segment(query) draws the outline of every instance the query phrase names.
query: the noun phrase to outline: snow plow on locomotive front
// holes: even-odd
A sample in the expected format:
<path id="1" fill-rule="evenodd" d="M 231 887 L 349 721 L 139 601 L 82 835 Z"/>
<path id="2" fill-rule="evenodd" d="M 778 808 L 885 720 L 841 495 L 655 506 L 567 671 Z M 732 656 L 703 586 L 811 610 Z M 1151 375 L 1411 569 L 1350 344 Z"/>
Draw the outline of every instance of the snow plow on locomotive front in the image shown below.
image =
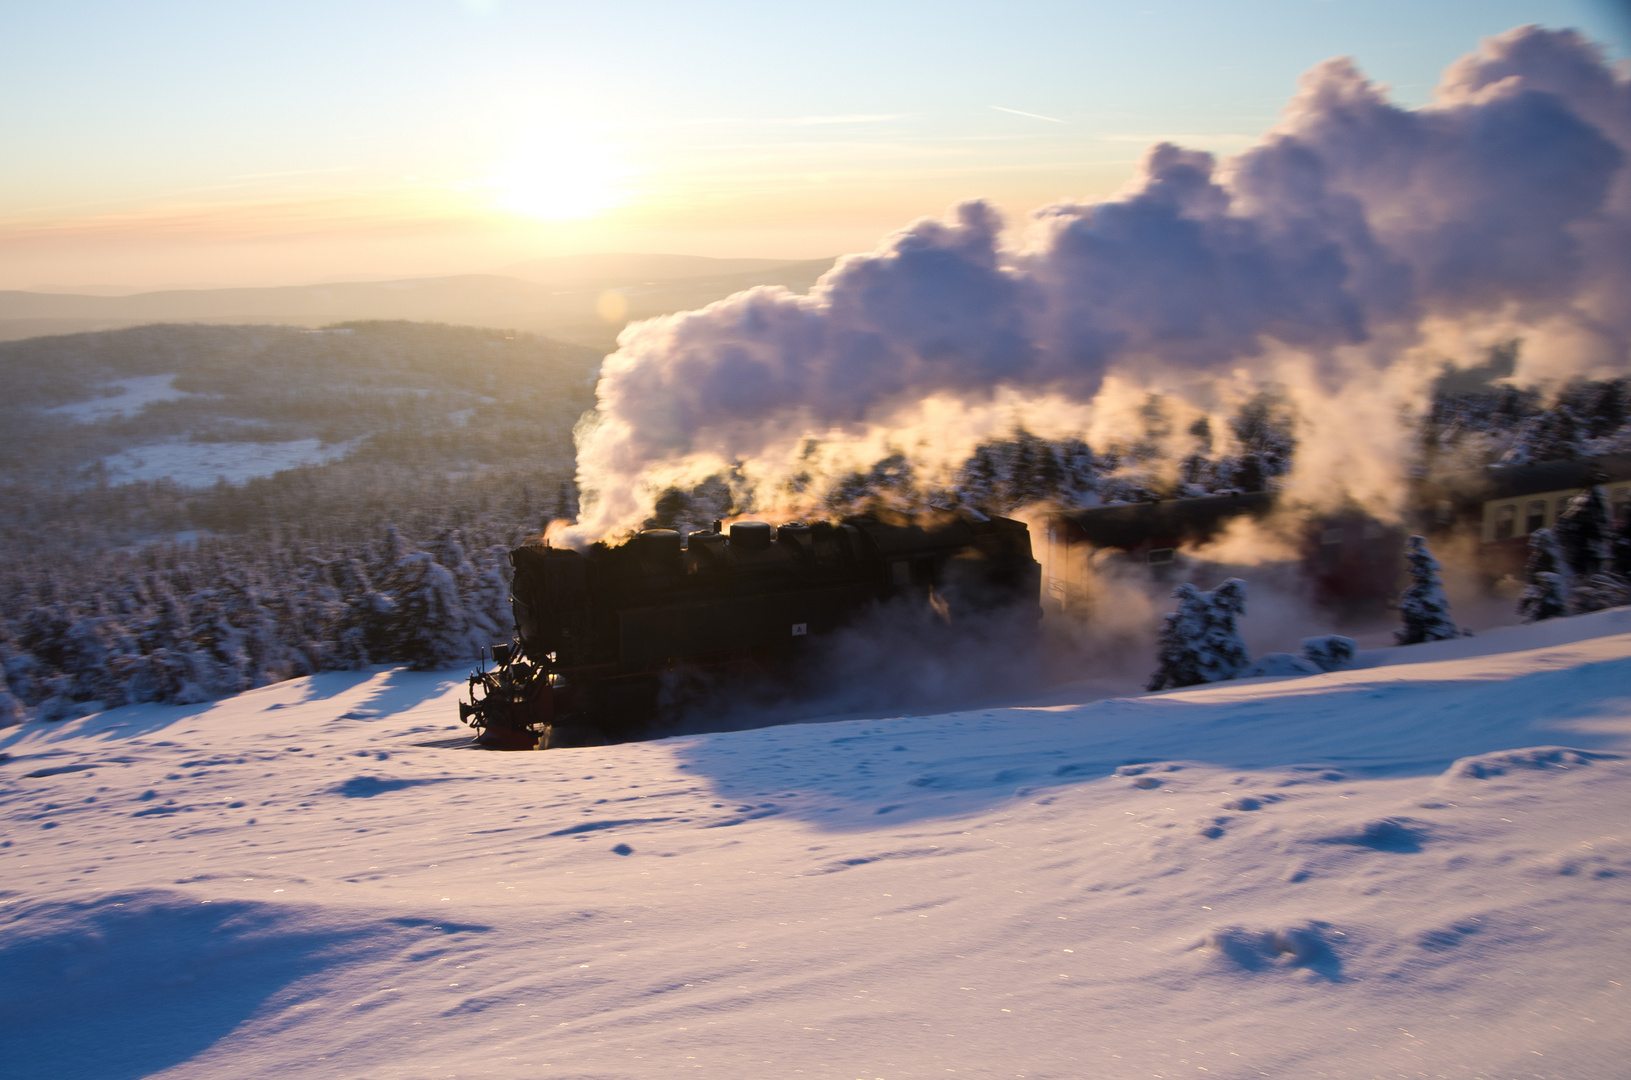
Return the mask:
<path id="1" fill-rule="evenodd" d="M 477 742 L 498 750 L 592 745 L 642 738 L 685 698 L 676 688 L 756 675 L 782 680 L 811 665 L 820 643 L 882 605 L 929 613 L 952 627 L 1001 613 L 1033 628 L 1040 617 L 1040 573 L 1024 523 L 965 510 L 779 526 L 747 520 L 682 537 L 676 530 L 647 529 L 617 547 L 598 543 L 585 551 L 529 545 L 511 551 L 515 641 L 492 648 L 493 666 L 470 674 L 468 702 L 460 702 L 460 719 L 478 730 Z"/>

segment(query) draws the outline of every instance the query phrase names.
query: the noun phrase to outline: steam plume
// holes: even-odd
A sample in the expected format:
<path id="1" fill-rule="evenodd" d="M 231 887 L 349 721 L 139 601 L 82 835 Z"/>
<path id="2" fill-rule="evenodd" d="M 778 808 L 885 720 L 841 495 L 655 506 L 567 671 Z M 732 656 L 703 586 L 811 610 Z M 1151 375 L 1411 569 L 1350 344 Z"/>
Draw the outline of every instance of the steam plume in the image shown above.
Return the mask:
<path id="1" fill-rule="evenodd" d="M 727 472 L 762 512 L 806 510 L 809 474 L 903 452 L 922 476 L 944 475 L 982 437 L 1015 421 L 1077 433 L 1105 426 L 1130 387 L 1173 395 L 1200 413 L 1215 413 L 1267 379 L 1286 388 L 1319 452 L 1301 453 L 1292 484 L 1385 509 L 1402 473 L 1401 404 L 1419 392 L 1432 358 L 1472 361 L 1476 348 L 1519 335 L 1527 339 L 1520 379 L 1623 372 L 1631 336 L 1631 85 L 1578 33 L 1522 27 L 1492 39 L 1448 68 L 1430 106 L 1404 110 L 1342 57 L 1308 71 L 1279 126 L 1233 159 L 1161 143 L 1147 153 L 1138 176 L 1112 200 L 1045 206 L 1013 237 L 992 207 L 975 200 L 889 235 L 874 253 L 843 258 L 806 297 L 760 287 L 707 307 L 630 326 L 602 370 L 597 411 L 580 432 L 579 479 L 588 501 L 569 542 L 611 537 L 640 526 L 660 489 Z"/>

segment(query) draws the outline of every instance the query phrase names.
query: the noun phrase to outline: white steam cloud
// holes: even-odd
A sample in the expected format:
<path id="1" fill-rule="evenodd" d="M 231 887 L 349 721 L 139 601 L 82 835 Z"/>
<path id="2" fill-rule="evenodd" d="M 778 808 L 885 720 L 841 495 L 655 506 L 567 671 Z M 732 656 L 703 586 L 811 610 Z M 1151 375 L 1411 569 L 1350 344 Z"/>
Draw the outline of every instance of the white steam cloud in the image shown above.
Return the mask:
<path id="1" fill-rule="evenodd" d="M 758 512 L 809 510 L 807 476 L 903 452 L 925 476 L 946 475 L 979 440 L 1021 419 L 1039 433 L 1102 430 L 1116 404 L 1156 390 L 1214 415 L 1268 380 L 1284 388 L 1304 425 L 1293 487 L 1384 509 L 1397 490 L 1407 443 L 1400 407 L 1416 401 L 1438 358 L 1469 362 L 1491 341 L 1525 337 L 1520 380 L 1625 372 L 1631 323 L 1631 85 L 1578 33 L 1519 27 L 1449 66 L 1430 106 L 1400 109 L 1345 58 L 1324 62 L 1306 74 L 1280 125 L 1247 151 L 1226 159 L 1164 143 L 1149 150 L 1137 179 L 1111 201 L 1046 206 L 1013 238 L 991 206 L 974 201 L 890 235 L 873 254 L 846 257 L 805 297 L 777 288 L 752 289 L 702 309 L 631 325 L 602 370 L 597 413 L 580 431 L 579 480 L 587 501 L 569 542 L 617 536 L 641 525 L 660 490 L 723 472 L 753 494 Z"/>

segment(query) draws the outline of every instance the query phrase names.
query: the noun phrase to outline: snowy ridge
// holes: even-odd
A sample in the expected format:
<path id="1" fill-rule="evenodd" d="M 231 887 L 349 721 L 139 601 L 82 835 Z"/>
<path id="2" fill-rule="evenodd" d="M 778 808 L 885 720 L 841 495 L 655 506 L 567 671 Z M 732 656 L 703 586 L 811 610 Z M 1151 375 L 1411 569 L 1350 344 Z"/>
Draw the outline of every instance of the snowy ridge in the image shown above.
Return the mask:
<path id="1" fill-rule="evenodd" d="M 31 723 L 0 734 L 0 1032 L 14 1077 L 528 1076 L 1113 1077 L 1616 1076 L 1631 1055 L 1626 981 L 1631 905 L 1631 610 L 1619 609 L 1433 644 L 1360 653 L 1362 668 L 1299 678 L 1262 678 L 1076 705 L 1069 688 L 1015 707 L 769 728 L 603 748 L 506 755 L 449 749 L 457 674 L 396 670 L 316 675 L 197 706 L 133 706 L 59 724 Z"/>

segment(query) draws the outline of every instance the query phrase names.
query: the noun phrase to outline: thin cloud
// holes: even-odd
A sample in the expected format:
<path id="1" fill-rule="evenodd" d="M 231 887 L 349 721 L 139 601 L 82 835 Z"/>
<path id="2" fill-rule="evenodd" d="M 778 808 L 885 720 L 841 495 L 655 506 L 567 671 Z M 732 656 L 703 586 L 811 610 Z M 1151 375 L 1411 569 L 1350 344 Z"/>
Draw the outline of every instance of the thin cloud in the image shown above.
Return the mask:
<path id="1" fill-rule="evenodd" d="M 989 105 L 992 109 L 1020 116 L 1042 120 L 1060 124 L 1068 124 L 1068 121 L 1030 112 L 994 105 Z"/>

